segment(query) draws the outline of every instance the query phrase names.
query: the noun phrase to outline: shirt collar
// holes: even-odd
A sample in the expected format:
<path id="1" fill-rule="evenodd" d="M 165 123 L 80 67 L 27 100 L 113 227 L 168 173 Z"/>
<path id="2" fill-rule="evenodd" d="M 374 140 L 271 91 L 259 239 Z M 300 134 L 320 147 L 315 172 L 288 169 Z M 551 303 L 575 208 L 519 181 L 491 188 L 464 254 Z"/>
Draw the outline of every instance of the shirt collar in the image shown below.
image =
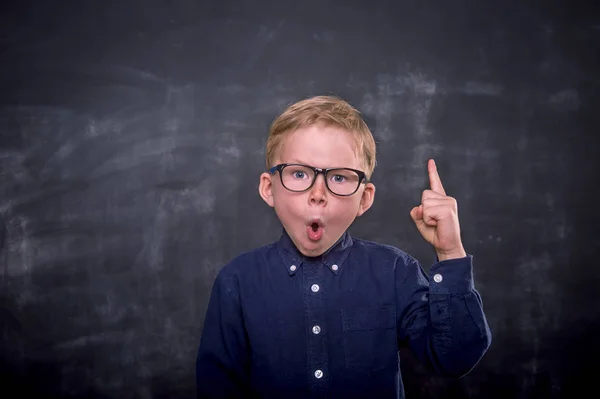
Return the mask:
<path id="1" fill-rule="evenodd" d="M 308 257 L 300 253 L 284 228 L 282 234 L 277 244 L 277 248 L 284 265 L 290 276 L 294 275 L 304 263 L 311 262 L 323 263 L 334 275 L 338 275 L 346 258 L 349 253 L 353 243 L 350 233 L 346 230 L 342 236 L 324 253 L 317 257 Z"/>

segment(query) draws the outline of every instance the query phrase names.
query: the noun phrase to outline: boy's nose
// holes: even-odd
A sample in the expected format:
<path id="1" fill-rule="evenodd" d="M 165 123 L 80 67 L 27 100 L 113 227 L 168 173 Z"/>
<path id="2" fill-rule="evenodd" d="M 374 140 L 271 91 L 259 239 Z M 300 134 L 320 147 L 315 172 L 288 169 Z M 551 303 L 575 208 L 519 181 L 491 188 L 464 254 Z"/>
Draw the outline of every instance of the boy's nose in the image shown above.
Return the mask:
<path id="1" fill-rule="evenodd" d="M 327 199 L 326 197 L 327 193 L 327 189 L 324 176 L 318 175 L 310 191 L 310 195 L 309 199 L 312 204 L 322 204 L 326 203 Z"/>

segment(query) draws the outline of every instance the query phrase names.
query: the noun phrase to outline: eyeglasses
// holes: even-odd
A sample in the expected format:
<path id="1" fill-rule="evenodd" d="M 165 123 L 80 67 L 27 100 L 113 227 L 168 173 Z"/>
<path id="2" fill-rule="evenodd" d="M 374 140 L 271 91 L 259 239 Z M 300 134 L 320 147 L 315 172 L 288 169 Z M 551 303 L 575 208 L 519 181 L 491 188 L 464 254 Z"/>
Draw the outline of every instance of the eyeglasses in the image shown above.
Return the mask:
<path id="1" fill-rule="evenodd" d="M 340 196 L 349 196 L 354 194 L 363 182 L 368 183 L 365 173 L 359 170 L 348 168 L 334 168 L 324 169 L 302 164 L 288 164 L 284 163 L 271 167 L 268 172 L 272 174 L 279 170 L 280 179 L 283 186 L 288 190 L 294 192 L 302 192 L 310 189 L 313 185 L 318 174 L 323 174 L 326 186 L 333 194 Z"/>

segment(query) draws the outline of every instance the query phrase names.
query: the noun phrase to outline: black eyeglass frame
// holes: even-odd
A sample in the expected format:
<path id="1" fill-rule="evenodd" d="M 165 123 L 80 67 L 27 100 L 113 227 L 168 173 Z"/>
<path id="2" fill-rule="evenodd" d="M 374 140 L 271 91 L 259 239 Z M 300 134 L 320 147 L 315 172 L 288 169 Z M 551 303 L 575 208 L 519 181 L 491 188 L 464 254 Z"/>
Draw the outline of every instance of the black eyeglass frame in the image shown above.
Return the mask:
<path id="1" fill-rule="evenodd" d="M 320 168 L 304 164 L 294 163 L 282 163 L 269 168 L 268 173 L 272 175 L 277 171 L 279 172 L 280 180 L 283 187 L 292 192 L 304 192 L 310 189 L 314 184 L 319 174 L 323 174 L 327 189 L 333 194 L 337 196 L 347 197 L 355 194 L 363 183 L 365 184 L 370 183 L 366 176 L 365 172 L 356 169 L 339 167 L 333 168 Z M 331 190 L 328 184 L 327 175 L 330 171 L 335 171 L 337 170 L 348 170 L 357 173 L 359 178 L 359 182 L 356 188 L 352 193 L 346 194 L 338 194 Z M 288 166 L 299 166 L 309 168 L 315 172 L 311 183 L 305 190 L 290 190 L 283 182 L 282 170 Z"/>

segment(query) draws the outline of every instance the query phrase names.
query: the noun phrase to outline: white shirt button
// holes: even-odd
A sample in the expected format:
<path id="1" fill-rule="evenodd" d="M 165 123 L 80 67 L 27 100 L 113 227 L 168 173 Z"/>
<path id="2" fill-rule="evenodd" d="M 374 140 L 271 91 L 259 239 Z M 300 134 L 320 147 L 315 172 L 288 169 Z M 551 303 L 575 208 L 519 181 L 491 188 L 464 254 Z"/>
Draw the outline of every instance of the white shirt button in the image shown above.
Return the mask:
<path id="1" fill-rule="evenodd" d="M 443 279 L 442 275 L 440 274 L 435 274 L 433 278 L 435 282 L 440 283 Z"/>
<path id="2" fill-rule="evenodd" d="M 320 285 L 314 284 L 311 286 L 311 290 L 316 293 L 317 292 L 318 292 L 320 287 L 318 286 Z"/>
<path id="3" fill-rule="evenodd" d="M 337 271 L 338 269 L 338 265 L 336 264 L 334 264 L 331 266 L 332 270 Z"/>
<path id="4" fill-rule="evenodd" d="M 296 270 L 297 266 L 296 268 L 296 265 L 292 265 L 291 264 L 290 269 L 292 272 Z"/>
<path id="5" fill-rule="evenodd" d="M 318 334 L 322 331 L 321 330 L 320 326 L 316 325 L 312 327 L 312 331 L 314 334 Z"/>
<path id="6" fill-rule="evenodd" d="M 322 378 L 323 374 L 322 370 L 316 370 L 314 373 L 315 377 L 318 379 Z"/>

